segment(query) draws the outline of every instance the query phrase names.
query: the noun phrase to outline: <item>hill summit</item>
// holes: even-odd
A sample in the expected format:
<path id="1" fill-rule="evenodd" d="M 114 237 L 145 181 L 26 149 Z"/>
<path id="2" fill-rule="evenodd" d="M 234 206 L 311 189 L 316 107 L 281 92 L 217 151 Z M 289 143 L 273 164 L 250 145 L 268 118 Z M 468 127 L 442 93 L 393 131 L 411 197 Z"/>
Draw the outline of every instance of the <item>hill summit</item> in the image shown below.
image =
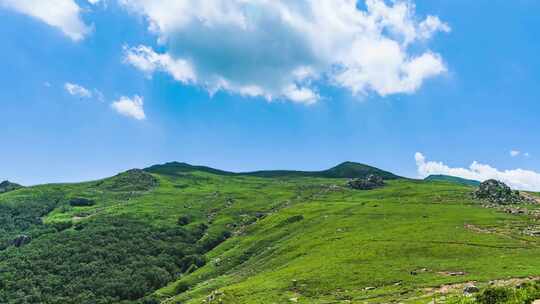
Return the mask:
<path id="1" fill-rule="evenodd" d="M 14 183 L 13 183 L 7 180 L 0 182 L 0 193 L 4 193 L 22 188 L 24 187 L 18 184 Z"/>

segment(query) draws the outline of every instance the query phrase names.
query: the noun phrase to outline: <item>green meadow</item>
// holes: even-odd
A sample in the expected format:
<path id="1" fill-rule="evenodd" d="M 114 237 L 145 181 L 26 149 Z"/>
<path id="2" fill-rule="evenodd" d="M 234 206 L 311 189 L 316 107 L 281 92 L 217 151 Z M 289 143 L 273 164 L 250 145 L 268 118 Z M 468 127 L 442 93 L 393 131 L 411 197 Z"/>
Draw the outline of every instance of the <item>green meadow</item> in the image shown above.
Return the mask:
<path id="1" fill-rule="evenodd" d="M 493 280 L 540 276 L 540 238 L 523 234 L 524 229 L 536 226 L 536 220 L 528 215 L 512 215 L 493 208 L 486 208 L 470 197 L 474 187 L 443 181 L 418 181 L 390 176 L 383 188 L 366 191 L 349 189 L 346 185 L 348 179 L 316 174 L 291 174 L 287 171 L 261 174 L 235 174 L 198 167 L 162 165 L 144 171 L 129 171 L 104 180 L 75 184 L 52 184 L 24 188 L 0 194 L 0 303 L 314 303 L 427 303 L 435 299 L 443 302 L 461 294 L 461 289 L 446 295 L 437 292 L 440 286 L 474 281 L 482 288 Z M 22 246 L 14 246 L 12 241 L 22 235 L 30 237 L 32 241 Z"/>

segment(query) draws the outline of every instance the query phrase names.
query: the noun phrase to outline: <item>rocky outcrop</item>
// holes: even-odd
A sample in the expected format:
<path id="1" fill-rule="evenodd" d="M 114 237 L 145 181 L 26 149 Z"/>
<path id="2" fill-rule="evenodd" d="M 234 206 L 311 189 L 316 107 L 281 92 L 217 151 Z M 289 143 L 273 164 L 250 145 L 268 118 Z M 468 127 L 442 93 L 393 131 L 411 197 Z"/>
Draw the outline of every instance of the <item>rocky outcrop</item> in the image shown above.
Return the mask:
<path id="1" fill-rule="evenodd" d="M 473 197 L 477 199 L 486 201 L 491 203 L 504 205 L 509 204 L 515 204 L 519 203 L 528 202 L 529 200 L 521 195 L 520 195 L 519 191 L 514 191 L 508 186 L 502 182 L 492 179 L 490 179 L 481 183 L 479 187 L 473 192 Z"/>
<path id="2" fill-rule="evenodd" d="M 349 180 L 348 185 L 350 188 L 360 190 L 369 190 L 377 188 L 382 187 L 385 185 L 383 180 L 382 177 L 375 175 L 371 174 L 364 178 L 353 179 Z"/>
<path id="3" fill-rule="evenodd" d="M 475 284 L 471 283 L 467 283 L 464 287 L 463 289 L 463 293 L 467 295 L 467 294 L 471 294 L 479 292 L 480 290 Z"/>

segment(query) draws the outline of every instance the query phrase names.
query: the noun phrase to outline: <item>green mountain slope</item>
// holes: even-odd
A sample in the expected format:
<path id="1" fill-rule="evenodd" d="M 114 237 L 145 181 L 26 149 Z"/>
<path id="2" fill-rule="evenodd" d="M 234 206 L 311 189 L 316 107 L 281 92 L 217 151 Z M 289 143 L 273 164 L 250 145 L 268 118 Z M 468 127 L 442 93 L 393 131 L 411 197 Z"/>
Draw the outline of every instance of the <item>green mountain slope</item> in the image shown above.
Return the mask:
<path id="1" fill-rule="evenodd" d="M 7 181 L 4 181 L 0 182 L 0 193 L 3 193 L 16 190 L 22 188 L 24 188 L 20 185 L 15 183 L 10 182 L 6 180 Z"/>
<path id="2" fill-rule="evenodd" d="M 383 188 L 367 191 L 353 190 L 345 186 L 348 178 L 336 178 L 338 174 L 349 175 L 348 166 L 332 171 L 332 178 L 304 176 L 259 177 L 176 163 L 175 165 L 155 166 L 145 170 L 131 170 L 110 178 L 85 183 L 40 185 L 0 194 L 0 303 L 184 303 L 377 303 L 393 301 L 427 303 L 432 297 L 428 289 L 439 285 L 475 280 L 481 282 L 502 278 L 540 275 L 540 239 L 522 232 L 535 225 L 534 219 L 525 214 L 514 215 L 483 207 L 469 196 L 471 188 L 463 185 L 390 178 Z"/>
<path id="3" fill-rule="evenodd" d="M 480 181 L 472 180 L 453 176 L 445 175 L 431 175 L 427 177 L 423 180 L 430 181 L 439 181 L 448 182 L 465 185 L 472 186 L 476 187 L 480 185 Z"/>
<path id="4" fill-rule="evenodd" d="M 191 165 L 186 163 L 178 162 L 171 162 L 163 164 L 156 165 L 143 169 L 148 172 L 153 173 L 164 175 L 177 176 L 181 176 L 184 174 L 192 172 L 203 172 L 210 173 L 218 175 L 235 175 L 235 173 L 216 169 L 204 166 L 199 166 Z"/>
<path id="5" fill-rule="evenodd" d="M 236 173 L 219 170 L 204 166 L 195 166 L 184 163 L 174 162 L 152 166 L 146 169 L 148 172 L 167 175 L 179 175 L 196 171 L 228 176 L 239 175 L 274 178 L 297 177 L 310 177 L 333 178 L 360 178 L 365 177 L 371 174 L 379 175 L 384 179 L 390 180 L 400 178 L 392 173 L 373 167 L 359 163 L 349 162 L 345 162 L 327 170 L 319 171 L 276 170 L 268 170 Z"/>

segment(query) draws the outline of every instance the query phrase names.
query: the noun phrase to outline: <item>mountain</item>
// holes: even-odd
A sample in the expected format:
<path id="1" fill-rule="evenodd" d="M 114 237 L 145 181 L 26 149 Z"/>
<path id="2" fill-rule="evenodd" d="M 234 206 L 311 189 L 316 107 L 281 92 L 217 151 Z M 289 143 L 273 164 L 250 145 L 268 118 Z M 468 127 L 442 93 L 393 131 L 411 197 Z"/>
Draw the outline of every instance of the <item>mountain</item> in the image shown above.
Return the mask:
<path id="1" fill-rule="evenodd" d="M 241 173 L 239 174 L 260 177 L 269 177 L 273 178 L 280 177 L 308 177 L 331 178 L 361 178 L 366 177 L 371 174 L 379 175 L 384 179 L 388 179 L 388 180 L 401 178 L 400 177 L 389 172 L 363 164 L 352 162 L 344 162 L 332 168 L 321 171 L 305 171 L 283 170 L 276 170 L 260 171 Z"/>
<path id="2" fill-rule="evenodd" d="M 487 208 L 469 194 L 473 189 L 456 184 L 398 178 L 389 172 L 382 188 L 371 190 L 354 190 L 347 186 L 348 178 L 387 172 L 366 165 L 347 163 L 319 172 L 291 171 L 236 173 L 182 163 L 167 163 L 142 170 L 134 169 L 101 180 L 79 183 L 37 185 L 0 194 L 0 303 L 12 304 L 19 303 L 83 304 L 100 303 L 168 304 L 335 303 L 427 303 L 438 297 L 439 286 L 447 286 L 446 303 L 471 303 L 475 297 L 453 302 L 452 297 L 461 295 L 464 282 L 474 282 L 483 290 L 492 280 L 506 278 L 515 284 L 540 275 L 540 242 L 532 225 L 534 214 L 523 213 L 516 215 Z M 519 292 L 539 291 L 532 285 Z"/>
<path id="3" fill-rule="evenodd" d="M 197 172 L 202 172 L 214 174 L 219 175 L 234 175 L 237 173 L 229 172 L 204 166 L 191 165 L 183 162 L 171 162 L 163 164 L 154 165 L 143 170 L 152 173 L 160 174 L 164 175 L 181 176 L 186 173 Z"/>
<path id="4" fill-rule="evenodd" d="M 4 193 L 22 188 L 24 187 L 20 185 L 15 183 L 10 182 L 6 180 L 2 182 L 0 182 L 0 193 Z"/>
<path id="5" fill-rule="evenodd" d="M 472 186 L 476 187 L 480 185 L 480 181 L 466 179 L 458 177 L 446 175 L 431 175 L 427 177 L 423 180 L 430 181 L 438 181 L 449 182 L 464 185 Z"/>
<path id="6" fill-rule="evenodd" d="M 352 162 L 345 162 L 327 170 L 319 171 L 307 171 L 285 170 L 266 170 L 250 172 L 243 172 L 237 173 L 219 170 L 204 166 L 195 166 L 184 163 L 174 162 L 152 166 L 144 170 L 148 172 L 169 175 L 175 175 L 197 171 L 220 175 L 224 175 L 228 176 L 235 175 L 240 175 L 272 178 L 295 177 L 309 177 L 332 178 L 361 178 L 373 174 L 377 175 L 388 180 L 400 178 L 400 177 L 389 172 L 363 164 Z"/>

